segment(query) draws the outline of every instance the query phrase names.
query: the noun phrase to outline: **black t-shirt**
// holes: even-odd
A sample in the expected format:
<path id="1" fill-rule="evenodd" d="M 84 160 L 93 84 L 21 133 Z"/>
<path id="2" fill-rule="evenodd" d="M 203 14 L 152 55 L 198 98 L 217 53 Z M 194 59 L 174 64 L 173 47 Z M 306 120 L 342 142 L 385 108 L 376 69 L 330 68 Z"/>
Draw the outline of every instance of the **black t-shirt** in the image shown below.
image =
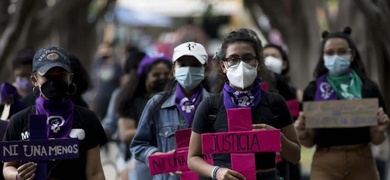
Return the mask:
<path id="1" fill-rule="evenodd" d="M 252 124 L 259 124 L 264 123 L 279 129 L 292 124 L 292 119 L 287 105 L 283 97 L 278 94 L 262 91 L 261 96 L 261 100 L 259 104 L 252 112 Z M 193 122 L 192 127 L 192 131 L 200 134 L 204 133 L 215 132 L 228 132 L 228 127 L 226 110 L 223 104 L 223 98 L 221 94 L 220 104 L 221 104 L 216 115 L 216 120 L 214 124 L 210 123 L 209 119 L 210 111 L 213 107 L 211 107 L 211 103 L 212 97 L 204 99 L 200 104 L 196 112 Z M 275 153 L 255 153 L 256 163 L 256 169 L 266 169 L 275 167 Z M 231 168 L 231 163 L 230 154 L 215 154 L 214 157 L 214 164 L 218 166 L 224 167 Z"/>
<path id="2" fill-rule="evenodd" d="M 371 142 L 371 137 L 369 127 L 360 127 L 358 128 L 323 128 L 315 129 L 315 133 L 314 142 L 317 146 L 324 147 L 336 146 L 345 145 L 366 144 Z M 362 92 L 362 98 L 378 98 L 379 106 L 383 108 L 386 113 L 386 110 L 384 100 L 380 92 L 378 87 L 375 83 L 368 79 L 362 79 L 363 83 Z M 316 94 L 316 82 L 311 82 L 308 86 L 304 91 L 303 101 L 314 101 Z"/>
<path id="3" fill-rule="evenodd" d="M 99 121 L 94 112 L 82 107 L 75 105 L 74 114 L 73 129 L 80 129 L 84 130 L 85 134 L 85 138 L 79 141 L 79 158 L 77 159 L 58 160 L 54 161 L 49 161 L 48 166 L 48 177 L 55 179 L 86 179 L 86 163 L 87 151 L 101 144 L 105 144 L 107 141 L 107 136 L 102 136 L 104 133 L 99 132 L 103 130 Z M 26 137 L 28 130 L 28 123 L 29 115 L 35 114 L 35 106 L 32 106 L 12 116 L 9 122 L 6 133 L 4 139 L 6 141 L 15 141 L 26 140 L 30 137 Z"/>
<path id="4" fill-rule="evenodd" d="M 136 97 L 132 103 L 131 104 L 130 108 L 128 110 L 128 117 L 134 119 L 136 122 L 137 127 L 138 125 L 138 123 L 144 109 L 144 108 L 149 100 L 150 99 L 144 96 L 139 96 L 141 97 Z"/>

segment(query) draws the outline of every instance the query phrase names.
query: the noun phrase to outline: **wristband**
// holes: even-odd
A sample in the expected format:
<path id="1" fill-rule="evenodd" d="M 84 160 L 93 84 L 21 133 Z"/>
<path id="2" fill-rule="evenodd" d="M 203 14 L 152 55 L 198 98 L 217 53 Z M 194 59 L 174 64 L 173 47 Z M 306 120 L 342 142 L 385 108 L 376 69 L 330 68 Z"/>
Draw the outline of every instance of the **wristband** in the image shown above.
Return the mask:
<path id="1" fill-rule="evenodd" d="M 219 166 L 215 166 L 212 171 L 211 174 L 211 178 L 213 179 L 217 179 L 216 174 L 217 176 L 217 171 L 218 171 L 220 167 Z"/>
<path id="2" fill-rule="evenodd" d="M 18 173 L 16 173 L 15 178 L 15 180 L 19 180 L 18 175 Z"/>

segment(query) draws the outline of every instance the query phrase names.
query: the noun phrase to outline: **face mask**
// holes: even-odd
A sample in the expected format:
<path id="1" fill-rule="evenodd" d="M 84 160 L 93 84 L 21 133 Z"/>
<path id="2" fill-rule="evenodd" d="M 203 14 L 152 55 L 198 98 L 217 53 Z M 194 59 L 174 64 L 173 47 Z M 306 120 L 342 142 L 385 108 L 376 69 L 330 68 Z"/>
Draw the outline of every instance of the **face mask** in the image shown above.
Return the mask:
<path id="1" fill-rule="evenodd" d="M 242 89 L 244 89 L 247 87 L 248 87 L 253 84 L 254 81 L 257 76 L 257 68 L 250 65 L 246 63 L 241 61 L 239 65 L 236 67 L 229 67 L 227 70 L 226 74 L 229 81 L 233 86 L 238 87 Z M 227 67 L 227 65 L 224 66 Z"/>
<path id="2" fill-rule="evenodd" d="M 265 64 L 269 70 L 273 71 L 274 73 L 281 74 L 283 66 L 283 61 L 281 59 L 273 57 L 274 56 L 267 56 L 265 59 Z"/>
<path id="3" fill-rule="evenodd" d="M 192 67 L 179 67 L 175 69 L 175 77 L 177 81 L 183 88 L 187 90 L 191 90 L 198 86 L 202 81 L 204 78 L 204 68 Z"/>
<path id="4" fill-rule="evenodd" d="M 155 80 L 152 84 L 152 89 L 153 93 L 156 93 L 164 91 L 167 84 L 168 84 L 169 80 L 170 79 L 164 78 L 163 79 L 159 79 Z"/>
<path id="5" fill-rule="evenodd" d="M 31 91 L 33 87 L 33 85 L 30 79 L 26 77 L 16 77 L 16 81 L 15 82 L 20 90 L 27 91 Z"/>
<path id="6" fill-rule="evenodd" d="M 69 90 L 69 85 L 65 82 L 61 80 L 49 80 L 43 84 L 42 85 L 40 89 L 42 94 L 47 98 L 51 100 L 61 100 L 65 98 L 66 97 Z"/>
<path id="7" fill-rule="evenodd" d="M 328 70 L 330 75 L 335 76 L 339 76 L 343 74 L 350 66 L 350 60 L 351 56 L 349 55 L 341 56 L 336 55 L 332 56 L 324 56 L 324 64 L 325 66 Z"/>

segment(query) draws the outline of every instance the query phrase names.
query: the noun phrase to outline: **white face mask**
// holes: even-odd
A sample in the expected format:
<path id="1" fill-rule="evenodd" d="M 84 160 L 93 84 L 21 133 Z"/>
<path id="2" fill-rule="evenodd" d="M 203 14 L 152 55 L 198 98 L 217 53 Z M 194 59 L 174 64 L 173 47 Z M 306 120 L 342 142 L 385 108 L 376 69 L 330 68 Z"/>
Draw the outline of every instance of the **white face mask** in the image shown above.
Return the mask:
<path id="1" fill-rule="evenodd" d="M 253 84 L 254 81 L 257 76 L 257 68 L 246 63 L 241 61 L 239 65 L 236 67 L 231 67 L 227 68 L 227 70 L 226 74 L 229 81 L 232 85 L 239 88 L 244 89 L 248 87 Z M 226 63 L 224 67 L 228 67 Z"/>
<path id="2" fill-rule="evenodd" d="M 265 59 L 265 64 L 269 70 L 273 71 L 274 73 L 281 74 L 283 66 L 283 60 L 280 59 L 272 56 L 267 56 Z"/>

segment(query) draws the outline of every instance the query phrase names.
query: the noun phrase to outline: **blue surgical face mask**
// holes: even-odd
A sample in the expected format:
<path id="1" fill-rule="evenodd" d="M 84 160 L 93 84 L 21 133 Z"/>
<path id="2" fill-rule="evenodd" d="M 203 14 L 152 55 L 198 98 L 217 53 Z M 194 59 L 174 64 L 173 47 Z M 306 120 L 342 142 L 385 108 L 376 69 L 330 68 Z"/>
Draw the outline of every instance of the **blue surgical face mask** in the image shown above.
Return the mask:
<path id="1" fill-rule="evenodd" d="M 328 70 L 330 75 L 335 76 L 339 76 L 346 72 L 349 69 L 350 65 L 350 61 L 351 55 L 337 56 L 339 55 L 327 56 L 326 55 L 322 58 L 324 58 L 324 64 L 325 66 Z"/>
<path id="2" fill-rule="evenodd" d="M 175 77 L 177 81 L 183 88 L 187 90 L 191 90 L 198 86 L 202 81 L 204 78 L 204 68 L 196 67 L 177 67 L 175 70 Z"/>

